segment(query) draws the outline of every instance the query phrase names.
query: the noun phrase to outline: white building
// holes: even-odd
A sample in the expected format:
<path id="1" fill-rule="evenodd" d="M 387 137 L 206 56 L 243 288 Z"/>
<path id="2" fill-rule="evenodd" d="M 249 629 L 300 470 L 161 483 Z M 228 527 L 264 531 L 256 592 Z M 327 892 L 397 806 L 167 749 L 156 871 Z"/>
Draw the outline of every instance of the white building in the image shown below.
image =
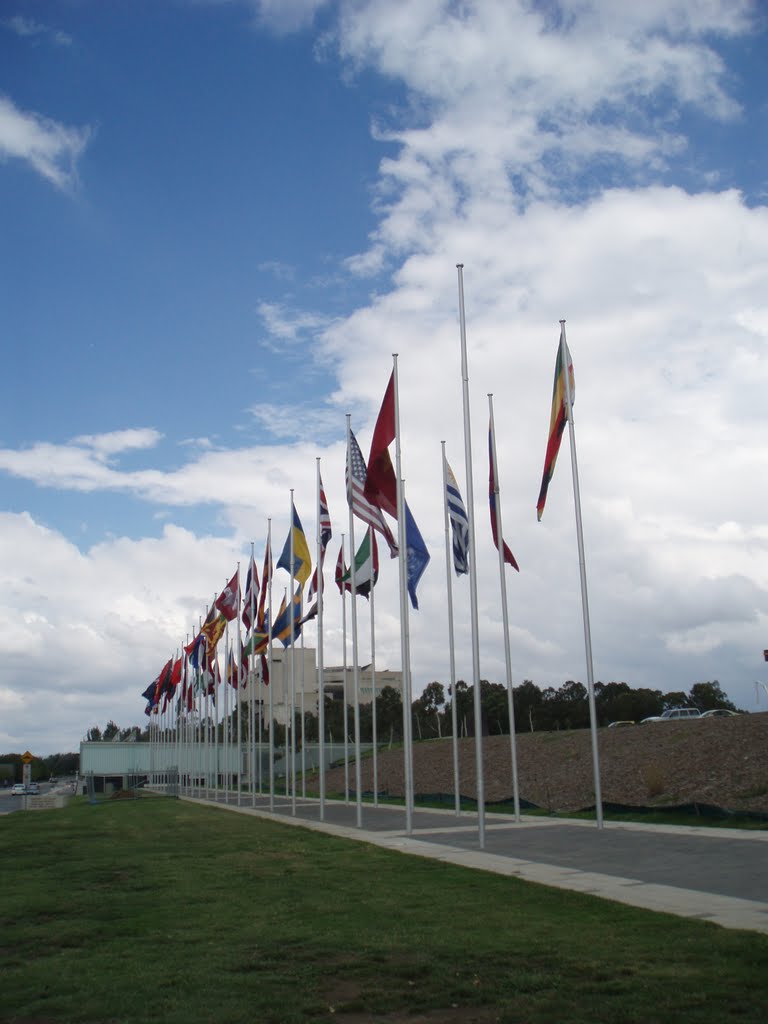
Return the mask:
<path id="1" fill-rule="evenodd" d="M 303 712 L 318 715 L 318 683 L 315 648 L 296 646 L 292 657 L 290 647 L 283 650 L 273 649 L 270 683 L 270 687 L 260 685 L 261 673 L 259 668 L 255 674 L 255 700 L 262 701 L 265 717 L 269 714 L 270 688 L 272 703 L 272 716 L 279 724 L 286 724 L 290 716 L 291 695 L 294 694 L 294 703 L 297 713 Z M 402 695 L 402 676 L 400 671 L 378 670 L 372 674 L 371 665 L 359 666 L 359 697 L 361 704 L 367 704 L 380 695 L 384 687 L 392 687 Z M 350 664 L 346 669 L 342 666 L 324 666 L 324 686 L 326 695 L 337 701 L 343 701 L 346 675 L 347 704 L 351 705 L 353 701 L 353 672 Z M 250 698 L 249 689 L 241 691 L 241 700 L 246 704 Z"/>

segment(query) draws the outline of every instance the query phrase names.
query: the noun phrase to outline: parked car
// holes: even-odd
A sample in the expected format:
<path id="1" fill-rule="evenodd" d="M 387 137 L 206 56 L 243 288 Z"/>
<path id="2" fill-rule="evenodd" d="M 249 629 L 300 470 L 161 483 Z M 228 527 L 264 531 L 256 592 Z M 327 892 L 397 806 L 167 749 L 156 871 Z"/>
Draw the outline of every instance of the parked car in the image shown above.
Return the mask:
<path id="1" fill-rule="evenodd" d="M 701 716 L 702 718 L 723 717 L 733 717 L 738 716 L 739 713 L 725 708 L 716 708 L 718 709 L 713 709 L 703 712 Z"/>
<path id="2" fill-rule="evenodd" d="M 31 782 L 27 790 L 29 794 L 34 795 L 39 795 L 39 785 L 35 782 Z"/>
<path id="3" fill-rule="evenodd" d="M 609 723 L 608 728 L 614 728 L 634 725 L 636 723 L 632 720 L 620 720 Z"/>
<path id="4" fill-rule="evenodd" d="M 13 786 L 11 791 L 12 795 L 26 795 L 26 788 L 23 783 L 17 783 L 13 785 Z"/>
<path id="5" fill-rule="evenodd" d="M 666 710 L 661 716 L 651 716 L 642 720 L 642 724 L 653 722 L 657 722 L 675 720 L 681 720 L 700 719 L 702 716 L 698 709 L 692 708 L 675 708 Z"/>

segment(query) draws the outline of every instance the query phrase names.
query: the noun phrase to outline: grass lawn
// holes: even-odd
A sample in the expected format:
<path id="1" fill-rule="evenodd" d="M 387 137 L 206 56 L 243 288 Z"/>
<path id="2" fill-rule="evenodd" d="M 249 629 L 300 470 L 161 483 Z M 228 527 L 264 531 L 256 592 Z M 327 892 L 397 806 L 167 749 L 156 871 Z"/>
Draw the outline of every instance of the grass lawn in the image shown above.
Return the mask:
<path id="1" fill-rule="evenodd" d="M 161 798 L 107 801 L 95 806 L 79 798 L 63 810 L 17 813 L 0 818 L 0 1022 L 39 1024 L 56 1021 L 142 1024 L 146 1022 L 291 1024 L 295 1022 L 503 1022 L 572 1024 L 765 1021 L 768 1002 L 768 937 L 690 921 L 388 851 L 242 815 Z"/>

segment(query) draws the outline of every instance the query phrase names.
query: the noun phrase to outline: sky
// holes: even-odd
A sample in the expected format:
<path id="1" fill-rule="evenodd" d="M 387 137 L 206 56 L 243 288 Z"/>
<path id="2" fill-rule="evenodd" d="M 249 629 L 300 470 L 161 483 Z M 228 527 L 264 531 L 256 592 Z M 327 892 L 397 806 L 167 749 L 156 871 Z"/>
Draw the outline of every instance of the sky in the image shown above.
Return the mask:
<path id="1" fill-rule="evenodd" d="M 488 394 L 493 395 L 503 533 L 521 568 L 505 576 L 512 682 L 556 687 L 587 676 L 572 468 L 567 434 L 540 523 L 536 517 L 561 319 L 565 319 L 576 385 L 574 417 L 594 678 L 669 692 L 716 679 L 738 707 L 766 710 L 768 598 L 768 7 L 748 0 L 649 0 L 641 5 L 602 0 L 261 0 L 2 0 L 0 15 L 0 321 L 5 370 L 0 379 L 0 751 L 73 751 L 91 726 L 143 724 L 143 692 L 253 548 L 261 566 L 269 527 L 277 556 L 288 532 L 291 494 L 314 553 L 318 458 L 333 523 L 325 580 L 350 529 L 344 491 L 346 416 L 367 457 L 374 423 L 397 355 L 402 473 L 410 506 L 431 554 L 409 623 L 414 696 L 431 681 L 450 682 L 441 444 L 468 501 L 457 263 L 463 265 L 481 677 L 506 683 L 501 585 L 488 517 Z M 384 553 L 376 595 L 375 656 L 378 668 L 400 668 L 397 570 Z M 469 580 L 452 578 L 457 677 L 472 682 Z M 334 587 L 325 605 L 325 663 L 342 662 L 342 603 Z M 360 599 L 361 661 L 371 660 L 367 605 Z M 275 577 L 275 602 L 289 581 L 282 569 Z"/>

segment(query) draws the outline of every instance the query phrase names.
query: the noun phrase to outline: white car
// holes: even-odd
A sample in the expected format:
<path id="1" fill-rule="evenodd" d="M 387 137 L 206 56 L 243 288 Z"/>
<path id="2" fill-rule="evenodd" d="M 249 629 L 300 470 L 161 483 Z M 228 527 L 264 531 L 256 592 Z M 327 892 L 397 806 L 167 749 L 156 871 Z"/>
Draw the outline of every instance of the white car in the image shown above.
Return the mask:
<path id="1" fill-rule="evenodd" d="M 13 785 L 13 786 L 11 791 L 12 795 L 26 795 L 26 787 L 21 783 L 17 783 Z"/>
<path id="2" fill-rule="evenodd" d="M 738 712 L 723 708 L 716 708 L 718 709 L 713 709 L 703 712 L 701 716 L 702 718 L 723 717 L 734 717 L 738 716 Z"/>
<path id="3" fill-rule="evenodd" d="M 652 722 L 657 722 L 675 720 L 681 720 L 700 719 L 702 716 L 698 709 L 692 708 L 675 708 L 664 711 L 661 716 L 653 716 L 643 719 L 641 724 Z"/>

